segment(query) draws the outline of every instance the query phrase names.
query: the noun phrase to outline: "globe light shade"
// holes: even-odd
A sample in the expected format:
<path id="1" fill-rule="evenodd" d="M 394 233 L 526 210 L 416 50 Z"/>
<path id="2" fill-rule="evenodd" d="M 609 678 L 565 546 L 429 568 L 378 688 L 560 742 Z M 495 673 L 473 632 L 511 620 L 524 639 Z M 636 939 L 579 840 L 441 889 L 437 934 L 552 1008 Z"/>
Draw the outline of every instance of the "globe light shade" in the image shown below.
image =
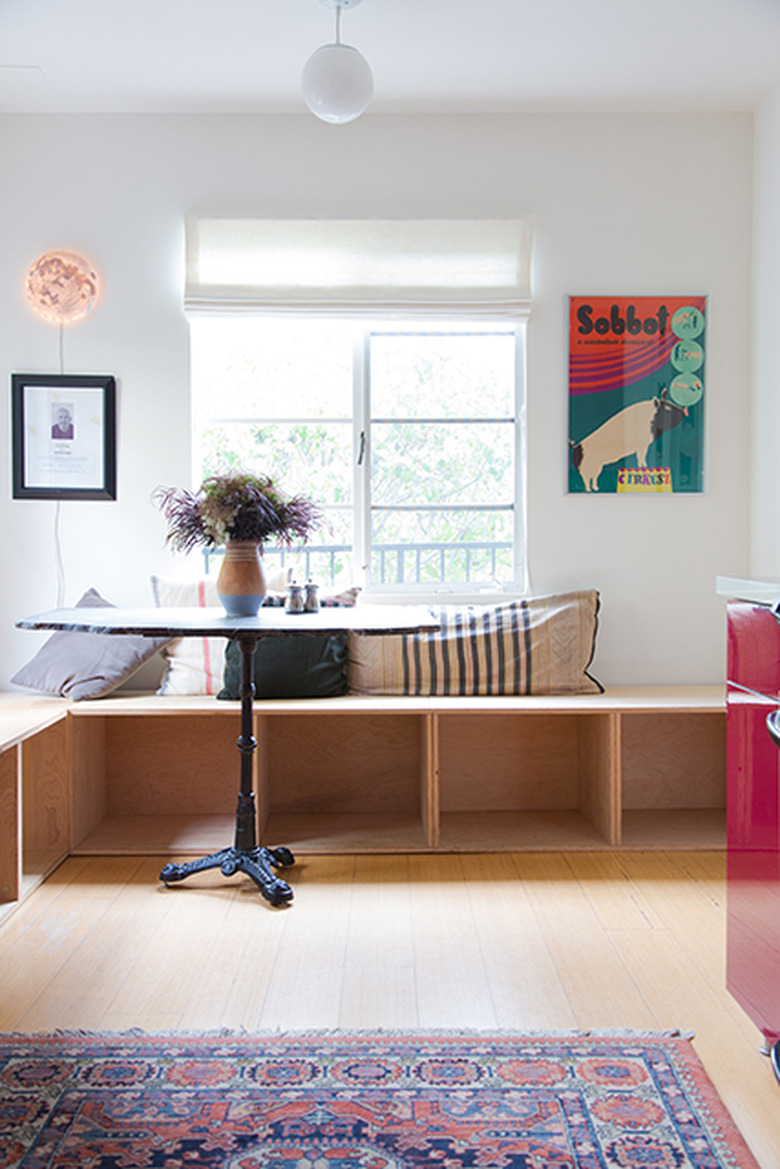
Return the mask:
<path id="1" fill-rule="evenodd" d="M 337 43 L 323 45 L 315 51 L 304 66 L 302 77 L 302 93 L 309 110 L 323 121 L 340 124 L 349 122 L 360 116 L 368 106 L 373 93 L 373 76 L 368 63 L 355 47 Z"/>
<path id="2" fill-rule="evenodd" d="M 42 254 L 27 273 L 25 288 L 27 302 L 36 314 L 48 323 L 59 325 L 72 325 L 82 320 L 91 313 L 100 296 L 101 284 L 97 271 L 89 261 L 79 254 L 70 251 L 59 250 Z"/>

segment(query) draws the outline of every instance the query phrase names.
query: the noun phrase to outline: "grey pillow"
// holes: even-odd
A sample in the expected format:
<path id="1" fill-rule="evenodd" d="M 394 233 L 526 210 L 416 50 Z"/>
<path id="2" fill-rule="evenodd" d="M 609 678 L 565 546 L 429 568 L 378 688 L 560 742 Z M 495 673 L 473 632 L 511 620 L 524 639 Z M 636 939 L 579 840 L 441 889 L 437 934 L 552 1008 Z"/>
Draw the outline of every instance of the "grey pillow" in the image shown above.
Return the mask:
<path id="1" fill-rule="evenodd" d="M 102 697 L 115 689 L 131 676 L 151 657 L 170 641 L 169 637 L 151 638 L 123 634 L 119 635 L 58 631 L 47 640 L 31 660 L 11 678 L 11 684 L 75 700 Z M 76 607 L 116 607 L 91 588 L 78 601 Z"/>

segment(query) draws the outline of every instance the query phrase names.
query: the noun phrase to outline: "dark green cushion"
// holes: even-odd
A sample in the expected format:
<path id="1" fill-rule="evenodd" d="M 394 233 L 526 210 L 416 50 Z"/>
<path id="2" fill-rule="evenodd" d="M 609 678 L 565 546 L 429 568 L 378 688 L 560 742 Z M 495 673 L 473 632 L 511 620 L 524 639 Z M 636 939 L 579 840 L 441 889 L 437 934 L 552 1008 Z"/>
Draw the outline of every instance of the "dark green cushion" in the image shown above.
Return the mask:
<path id="1" fill-rule="evenodd" d="M 275 636 L 262 639 L 258 642 L 254 659 L 255 698 L 331 697 L 346 694 L 347 634 L 306 636 Z M 223 686 L 217 697 L 221 699 L 236 699 L 240 697 L 241 672 L 241 653 L 237 642 L 231 639 L 226 646 Z"/>

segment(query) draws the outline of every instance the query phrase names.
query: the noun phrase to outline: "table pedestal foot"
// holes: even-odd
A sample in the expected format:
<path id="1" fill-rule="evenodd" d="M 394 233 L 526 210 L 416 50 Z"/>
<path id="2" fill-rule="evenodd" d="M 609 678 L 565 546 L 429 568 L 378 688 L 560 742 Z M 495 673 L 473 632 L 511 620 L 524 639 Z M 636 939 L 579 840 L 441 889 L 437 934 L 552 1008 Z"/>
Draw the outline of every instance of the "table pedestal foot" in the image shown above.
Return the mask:
<path id="1" fill-rule="evenodd" d="M 289 849 L 282 847 L 275 849 L 259 846 L 247 850 L 227 847 L 207 856 L 180 864 L 173 862 L 166 864 L 160 874 L 160 880 L 167 884 L 178 882 L 194 873 L 219 868 L 225 876 L 231 876 L 238 872 L 243 872 L 255 882 L 264 898 L 274 906 L 281 906 L 293 900 L 293 891 L 287 883 L 279 879 L 272 870 L 277 867 L 288 867 L 294 863 L 294 858 Z"/>

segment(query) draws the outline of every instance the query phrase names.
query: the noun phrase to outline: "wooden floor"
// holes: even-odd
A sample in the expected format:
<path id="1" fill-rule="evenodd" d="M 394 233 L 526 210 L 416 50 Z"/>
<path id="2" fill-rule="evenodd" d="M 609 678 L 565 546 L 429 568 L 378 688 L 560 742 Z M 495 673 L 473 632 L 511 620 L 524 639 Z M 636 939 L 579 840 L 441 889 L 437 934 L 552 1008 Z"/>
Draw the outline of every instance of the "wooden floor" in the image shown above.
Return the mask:
<path id="1" fill-rule="evenodd" d="M 271 910 L 244 877 L 225 880 L 219 873 L 201 874 L 167 890 L 156 880 L 164 857 L 70 857 L 0 928 L 0 1030 L 102 1029 L 317 1028 L 659 1029 L 678 1028 L 695 1032 L 694 1046 L 763 1169 L 780 1167 L 780 1093 L 756 1030 L 724 988 L 725 853 L 632 852 L 474 855 L 326 856 L 304 858 L 289 874 L 297 897 L 290 909 Z"/>

